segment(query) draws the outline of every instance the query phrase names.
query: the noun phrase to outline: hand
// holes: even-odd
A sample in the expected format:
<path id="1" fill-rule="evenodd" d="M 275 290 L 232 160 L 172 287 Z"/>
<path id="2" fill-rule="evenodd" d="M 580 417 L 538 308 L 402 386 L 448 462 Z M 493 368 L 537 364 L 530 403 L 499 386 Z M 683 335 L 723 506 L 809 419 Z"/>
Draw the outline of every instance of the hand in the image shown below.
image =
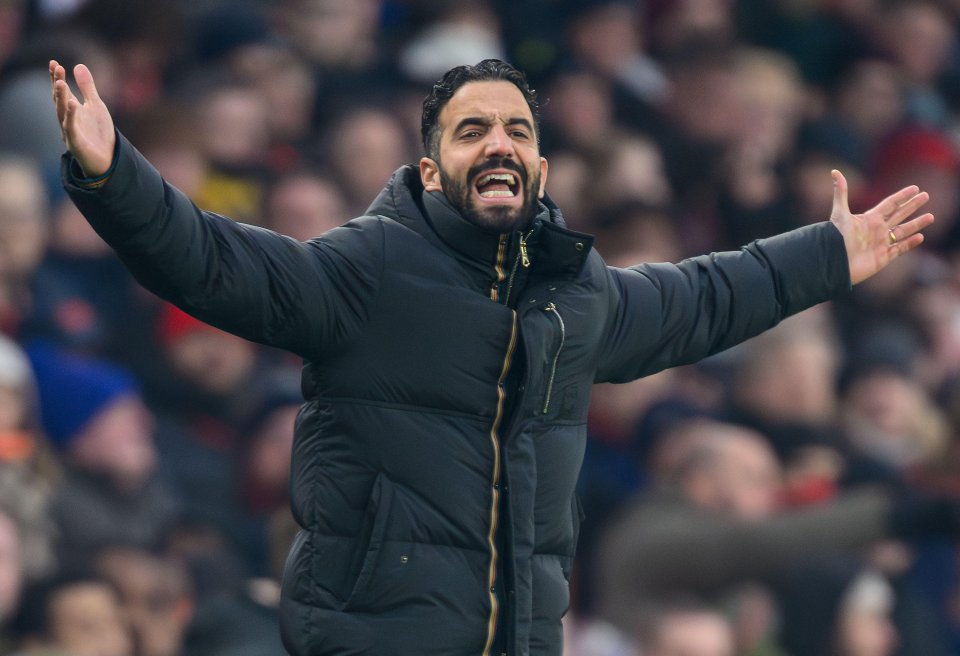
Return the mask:
<path id="1" fill-rule="evenodd" d="M 65 69 L 54 60 L 50 60 L 49 67 L 53 98 L 64 144 L 76 159 L 86 177 L 97 177 L 107 172 L 113 160 L 116 139 L 113 121 L 106 106 L 99 97 L 91 72 L 85 65 L 79 64 L 74 69 L 74 75 L 83 100 L 82 104 L 74 95 L 65 80 Z"/>
<path id="2" fill-rule="evenodd" d="M 928 213 L 906 220 L 929 200 L 929 195 L 915 186 L 906 187 L 882 200 L 878 205 L 862 214 L 851 214 L 848 205 L 848 191 L 846 179 L 839 171 L 833 170 L 834 191 L 833 206 L 830 219 L 843 235 L 848 257 L 849 269 L 852 283 L 856 284 L 877 273 L 897 257 L 919 246 L 923 241 L 923 235 L 919 232 L 935 221 L 933 215 Z"/>

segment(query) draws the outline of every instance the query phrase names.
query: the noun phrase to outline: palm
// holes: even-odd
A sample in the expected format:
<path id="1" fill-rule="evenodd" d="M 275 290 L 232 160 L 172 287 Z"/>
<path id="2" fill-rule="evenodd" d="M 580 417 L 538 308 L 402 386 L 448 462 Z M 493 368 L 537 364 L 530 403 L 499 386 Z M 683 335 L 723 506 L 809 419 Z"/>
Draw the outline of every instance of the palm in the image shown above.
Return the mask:
<path id="1" fill-rule="evenodd" d="M 66 82 L 64 68 L 55 61 L 50 61 L 50 71 L 53 97 L 64 143 L 77 160 L 86 175 L 97 176 L 107 171 L 111 165 L 115 144 L 114 124 L 107 108 L 99 96 L 90 71 L 82 64 L 75 67 L 74 74 L 83 99 L 82 103 L 74 96 Z"/>
<path id="2" fill-rule="evenodd" d="M 916 186 L 906 187 L 887 197 L 871 209 L 861 214 L 851 214 L 848 205 L 847 181 L 839 171 L 833 171 L 835 189 L 833 207 L 830 219 L 843 235 L 847 252 L 851 281 L 856 284 L 875 274 L 886 266 L 894 259 L 919 245 L 924 240 L 920 231 L 932 223 L 935 218 L 928 213 L 906 220 L 929 200 L 927 192 L 920 192 Z"/>

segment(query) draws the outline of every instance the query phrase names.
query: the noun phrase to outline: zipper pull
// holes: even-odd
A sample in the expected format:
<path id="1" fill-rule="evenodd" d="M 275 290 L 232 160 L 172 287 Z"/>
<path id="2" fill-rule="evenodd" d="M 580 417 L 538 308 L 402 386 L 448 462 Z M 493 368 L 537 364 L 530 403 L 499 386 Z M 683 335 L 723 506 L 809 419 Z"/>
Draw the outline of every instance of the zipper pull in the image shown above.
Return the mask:
<path id="1" fill-rule="evenodd" d="M 554 355 L 547 384 L 544 402 L 542 409 L 542 415 L 548 414 L 554 387 L 560 354 L 563 349 L 566 337 L 565 330 L 565 325 L 562 317 L 559 312 L 555 303 L 550 302 L 542 308 L 545 312 L 553 314 L 556 318 L 560 329 L 560 343 Z"/>
<path id="2" fill-rule="evenodd" d="M 520 245 L 521 262 L 524 268 L 529 268 L 531 264 L 531 260 L 529 258 L 526 245 L 526 239 L 530 233 L 526 235 L 521 234 L 520 238 L 519 247 Z"/>

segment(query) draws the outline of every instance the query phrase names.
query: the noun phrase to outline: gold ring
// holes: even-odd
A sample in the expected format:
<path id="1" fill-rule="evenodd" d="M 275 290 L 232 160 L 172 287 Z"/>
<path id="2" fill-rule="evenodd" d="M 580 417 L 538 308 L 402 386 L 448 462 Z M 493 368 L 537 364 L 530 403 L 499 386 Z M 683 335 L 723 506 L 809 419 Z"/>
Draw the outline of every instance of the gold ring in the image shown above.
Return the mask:
<path id="1" fill-rule="evenodd" d="M 897 244 L 898 240 L 892 229 L 888 231 L 889 246 L 893 246 Z"/>

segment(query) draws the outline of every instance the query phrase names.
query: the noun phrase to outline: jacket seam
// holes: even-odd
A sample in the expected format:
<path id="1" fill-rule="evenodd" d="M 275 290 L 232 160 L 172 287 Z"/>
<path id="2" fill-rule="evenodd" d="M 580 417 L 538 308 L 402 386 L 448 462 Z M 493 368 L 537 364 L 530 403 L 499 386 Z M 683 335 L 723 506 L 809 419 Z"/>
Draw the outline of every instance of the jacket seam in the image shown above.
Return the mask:
<path id="1" fill-rule="evenodd" d="M 378 223 L 381 233 L 381 251 L 384 256 L 380 258 L 379 265 L 379 270 L 377 280 L 377 288 L 375 296 L 371 305 L 371 311 L 368 317 L 367 322 L 369 323 L 375 311 L 379 311 L 385 272 L 386 268 L 387 250 L 386 229 L 383 216 L 378 216 Z"/>
<path id="2" fill-rule="evenodd" d="M 423 541 L 423 540 L 386 538 L 382 539 L 384 543 L 407 544 L 412 544 L 461 551 L 466 551 L 488 556 L 489 552 L 485 549 L 478 549 L 465 546 Z M 329 538 L 338 538 L 348 540 L 356 539 L 358 535 L 344 535 L 337 533 L 328 533 L 314 529 L 306 528 L 305 531 Z"/>
<path id="3" fill-rule="evenodd" d="M 488 415 L 476 414 L 452 410 L 392 402 L 363 399 L 352 397 L 338 397 L 322 396 L 309 398 L 307 402 L 325 402 L 377 407 L 407 412 L 426 413 L 472 419 L 484 422 L 488 422 L 490 418 Z"/>
<path id="4" fill-rule="evenodd" d="M 562 420 L 546 419 L 544 415 L 540 415 L 542 424 L 549 426 L 582 426 L 587 424 L 588 420 L 584 419 L 568 420 Z"/>

